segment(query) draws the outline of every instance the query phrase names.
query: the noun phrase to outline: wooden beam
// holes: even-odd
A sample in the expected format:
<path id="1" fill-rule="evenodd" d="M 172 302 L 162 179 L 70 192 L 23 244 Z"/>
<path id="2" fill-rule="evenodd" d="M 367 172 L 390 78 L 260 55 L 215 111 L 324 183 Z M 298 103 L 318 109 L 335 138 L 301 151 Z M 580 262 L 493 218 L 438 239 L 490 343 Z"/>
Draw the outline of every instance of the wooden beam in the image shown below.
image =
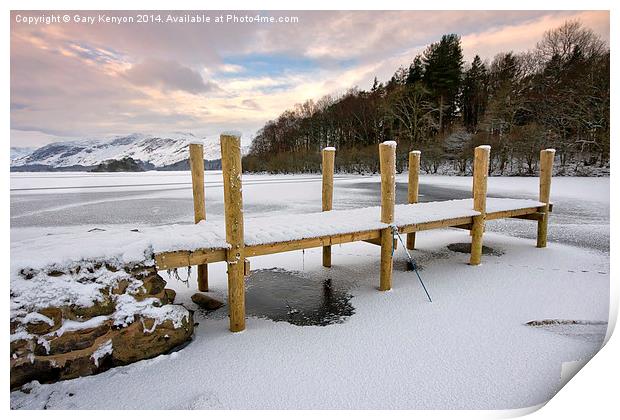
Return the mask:
<path id="1" fill-rule="evenodd" d="M 473 223 L 468 223 L 459 225 L 457 225 L 451 227 L 467 230 L 471 230 L 473 226 Z"/>
<path id="2" fill-rule="evenodd" d="M 204 162 L 203 145 L 196 143 L 190 143 L 189 148 L 189 158 L 192 181 L 193 200 L 194 208 L 194 222 L 198 223 L 206 219 L 205 195 L 204 184 Z M 208 265 L 202 264 L 197 266 L 197 281 L 199 291 L 208 292 Z"/>
<path id="3" fill-rule="evenodd" d="M 517 217 L 536 213 L 540 212 L 543 207 L 532 207 L 530 208 L 518 209 L 512 210 L 508 210 L 500 211 L 496 212 L 486 213 L 486 221 L 491 220 L 509 218 L 517 218 Z"/>
<path id="4" fill-rule="evenodd" d="M 332 210 L 333 202 L 333 180 L 334 172 L 335 148 L 331 147 L 328 147 L 322 150 L 322 211 L 328 211 Z M 331 245 L 323 246 L 322 255 L 322 262 L 324 267 L 331 267 Z"/>
<path id="5" fill-rule="evenodd" d="M 473 221 L 472 225 L 471 234 L 472 241 L 471 246 L 470 265 L 479 265 L 481 261 L 482 248 L 483 242 L 483 235 L 485 224 L 486 205 L 487 183 L 490 154 L 490 146 L 479 146 L 475 148 L 474 163 L 473 197 L 474 205 L 474 209 L 482 214 L 473 217 Z"/>
<path id="6" fill-rule="evenodd" d="M 537 233 L 537 247 L 542 248 L 546 247 L 547 242 L 548 220 L 551 184 L 555 151 L 554 149 L 548 149 L 540 151 L 540 170 L 539 193 L 539 201 L 546 204 L 542 211 L 544 216 L 538 220 Z"/>
<path id="7" fill-rule="evenodd" d="M 395 196 L 395 174 L 396 142 L 384 142 L 379 145 L 381 181 L 381 222 L 388 224 L 392 224 L 394 220 Z M 386 228 L 381 230 L 381 252 L 380 275 L 380 290 L 385 291 L 390 290 L 392 286 L 393 256 L 393 234 L 391 228 Z"/>
<path id="8" fill-rule="evenodd" d="M 308 238 L 297 240 L 256 245 L 246 245 L 245 250 L 246 257 L 251 257 L 278 253 L 331 245 L 375 239 L 380 237 L 380 230 L 369 230 L 371 231 L 355 232 L 312 238 Z"/>
<path id="9" fill-rule="evenodd" d="M 380 246 L 381 246 L 381 242 L 380 237 L 379 238 L 373 239 L 364 240 L 364 242 L 375 245 Z M 397 238 L 394 238 L 393 241 L 393 246 L 394 250 L 396 250 L 398 246 L 398 242 Z"/>
<path id="10" fill-rule="evenodd" d="M 193 251 L 174 251 L 155 254 L 156 267 L 160 270 L 165 270 L 196 265 L 200 265 L 213 262 L 226 261 L 226 249 L 198 249 Z"/>
<path id="11" fill-rule="evenodd" d="M 465 216 L 463 217 L 454 218 L 442 220 L 402 226 L 399 227 L 399 233 L 405 233 L 416 232 L 428 230 L 444 228 L 467 224 L 472 224 L 473 216 Z"/>
<path id="12" fill-rule="evenodd" d="M 409 154 L 409 160 L 408 193 L 408 204 L 414 204 L 418 202 L 419 194 L 419 176 L 421 152 L 419 151 L 411 151 Z M 415 249 L 416 232 L 407 233 L 407 248 L 411 250 Z"/>
<path id="13" fill-rule="evenodd" d="M 223 134 L 220 136 L 222 169 L 224 189 L 224 204 L 226 227 L 226 239 L 230 246 L 226 253 L 228 269 L 228 299 L 230 323 L 230 330 L 234 332 L 244 331 L 245 327 L 245 313 L 244 252 L 244 223 L 243 216 L 241 150 L 240 145 L 240 137 L 235 135 Z"/>
<path id="14" fill-rule="evenodd" d="M 544 212 L 534 212 L 536 213 L 524 214 L 525 215 L 512 216 L 512 218 L 528 220 L 533 220 L 537 221 L 541 220 L 544 216 Z"/>

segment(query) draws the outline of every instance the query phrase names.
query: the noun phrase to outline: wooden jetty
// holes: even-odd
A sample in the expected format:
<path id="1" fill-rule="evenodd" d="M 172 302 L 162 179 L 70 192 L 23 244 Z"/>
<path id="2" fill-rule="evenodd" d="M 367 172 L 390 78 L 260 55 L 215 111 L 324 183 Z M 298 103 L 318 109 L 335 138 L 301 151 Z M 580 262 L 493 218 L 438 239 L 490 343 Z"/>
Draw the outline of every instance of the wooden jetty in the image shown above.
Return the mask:
<path id="1" fill-rule="evenodd" d="M 538 225 L 537 234 L 537 247 L 546 247 L 548 217 L 553 208 L 550 202 L 550 188 L 555 150 L 549 149 L 540 151 L 540 179 L 539 200 L 530 200 L 487 197 L 487 181 L 491 146 L 480 146 L 475 149 L 473 177 L 472 199 L 418 203 L 420 151 L 412 151 L 409 155 L 408 204 L 395 205 L 396 142 L 379 143 L 381 182 L 381 206 L 348 210 L 332 210 L 335 148 L 325 148 L 322 153 L 322 212 L 293 215 L 247 218 L 244 222 L 242 191 L 240 136 L 224 133 L 220 137 L 224 194 L 225 221 L 224 225 L 227 247 L 210 247 L 206 243 L 204 248 L 159 253 L 154 256 L 159 270 L 198 266 L 198 286 L 201 291 L 208 291 L 207 263 L 226 262 L 228 267 L 228 303 L 231 331 L 235 332 L 245 330 L 245 290 L 244 277 L 249 274 L 250 266 L 248 258 L 321 246 L 323 266 L 332 267 L 331 245 L 365 241 L 380 246 L 380 268 L 379 291 L 390 290 L 392 286 L 393 250 L 396 245 L 394 230 L 407 235 L 407 248 L 414 249 L 416 232 L 450 227 L 471 230 L 471 244 L 470 265 L 478 265 L 481 261 L 483 238 L 486 221 L 505 218 L 516 218 L 536 221 Z M 195 223 L 206 220 L 204 197 L 204 171 L 202 146 L 191 144 L 190 149 L 190 162 L 193 185 Z"/>

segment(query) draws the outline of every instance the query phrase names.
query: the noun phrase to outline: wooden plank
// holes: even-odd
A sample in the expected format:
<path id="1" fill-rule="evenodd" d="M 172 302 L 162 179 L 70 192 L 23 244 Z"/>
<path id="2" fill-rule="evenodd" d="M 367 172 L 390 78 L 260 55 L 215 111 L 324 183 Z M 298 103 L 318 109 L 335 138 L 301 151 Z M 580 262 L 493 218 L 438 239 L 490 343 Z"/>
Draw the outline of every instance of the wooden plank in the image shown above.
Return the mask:
<path id="1" fill-rule="evenodd" d="M 507 210 L 496 212 L 486 214 L 486 220 L 491 220 L 507 218 L 512 218 L 525 215 L 537 213 L 541 211 L 542 207 L 533 207 L 529 208 L 511 210 Z"/>
<path id="2" fill-rule="evenodd" d="M 465 216 L 456 218 L 441 220 L 409 225 L 399 226 L 399 233 L 405 233 L 416 232 L 428 230 L 452 227 L 460 225 L 468 224 L 472 223 L 473 216 Z"/>
<path id="3" fill-rule="evenodd" d="M 163 270 L 205 264 L 212 262 L 225 261 L 226 259 L 226 253 L 225 249 L 198 249 L 193 251 L 176 251 L 159 253 L 155 255 L 156 266 L 159 270 Z"/>
<path id="4" fill-rule="evenodd" d="M 356 232 L 333 235 L 314 238 L 308 238 L 290 241 L 256 245 L 246 245 L 245 250 L 246 257 L 251 257 L 298 250 L 333 245 L 379 238 L 380 235 L 379 230 L 372 230 L 370 231 Z"/>
<path id="5" fill-rule="evenodd" d="M 379 246 L 381 246 L 381 241 L 379 237 L 378 239 L 374 239 L 364 240 L 363 242 Z M 397 238 L 394 238 L 393 242 L 393 246 L 394 250 L 397 250 L 398 248 L 398 242 Z"/>
<path id="6" fill-rule="evenodd" d="M 537 221 L 541 220 L 544 216 L 544 212 L 537 212 L 535 213 L 527 214 L 511 217 L 514 218 L 528 220 L 533 220 Z"/>
<path id="7" fill-rule="evenodd" d="M 472 223 L 467 223 L 465 224 L 452 226 L 452 227 L 467 230 L 471 230 L 473 225 Z"/>

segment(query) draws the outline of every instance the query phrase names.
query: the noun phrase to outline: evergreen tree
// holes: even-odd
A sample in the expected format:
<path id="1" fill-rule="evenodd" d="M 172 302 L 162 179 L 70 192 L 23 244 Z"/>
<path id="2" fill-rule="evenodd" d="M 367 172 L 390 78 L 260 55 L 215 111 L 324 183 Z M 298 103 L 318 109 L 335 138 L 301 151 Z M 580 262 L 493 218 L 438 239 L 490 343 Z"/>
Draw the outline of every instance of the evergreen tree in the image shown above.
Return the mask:
<path id="1" fill-rule="evenodd" d="M 424 72 L 424 68 L 422 64 L 422 59 L 420 55 L 417 55 L 414 59 L 409 68 L 408 74 L 406 80 L 406 84 L 410 85 L 423 80 Z"/>
<path id="2" fill-rule="evenodd" d="M 424 73 L 423 80 L 427 86 L 435 96 L 439 110 L 439 124 L 441 129 L 445 128 L 454 118 L 458 109 L 458 97 L 461 84 L 463 61 L 463 55 L 459 36 L 455 34 L 443 35 L 439 42 L 431 44 L 425 51 L 422 60 L 424 67 Z"/>
<path id="3" fill-rule="evenodd" d="M 487 103 L 487 71 L 484 64 L 477 54 L 473 59 L 471 67 L 465 74 L 462 91 L 462 109 L 463 123 L 468 130 L 474 132 L 483 116 L 485 112 Z"/>

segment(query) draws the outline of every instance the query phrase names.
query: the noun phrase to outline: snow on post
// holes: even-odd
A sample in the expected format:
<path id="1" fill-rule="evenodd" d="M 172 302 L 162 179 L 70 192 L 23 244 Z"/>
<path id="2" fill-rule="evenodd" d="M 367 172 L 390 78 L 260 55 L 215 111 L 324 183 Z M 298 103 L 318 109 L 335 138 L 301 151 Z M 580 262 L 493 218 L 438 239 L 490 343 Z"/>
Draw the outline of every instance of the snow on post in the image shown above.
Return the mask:
<path id="1" fill-rule="evenodd" d="M 394 140 L 390 141 L 384 141 L 382 144 L 388 147 L 396 148 L 397 146 L 397 145 L 396 141 L 392 141 Z"/>
<path id="2" fill-rule="evenodd" d="M 222 134 L 220 137 L 224 191 L 224 201 L 226 232 L 226 240 L 230 246 L 226 255 L 228 267 L 228 295 L 230 326 L 231 332 L 239 332 L 245 330 L 245 303 L 244 262 L 245 258 L 244 241 L 244 228 L 241 175 L 242 171 L 241 162 L 240 135 Z"/>
<path id="3" fill-rule="evenodd" d="M 235 137 L 240 139 L 242 137 L 242 133 L 240 131 L 234 130 L 228 130 L 221 133 L 221 136 Z"/>

